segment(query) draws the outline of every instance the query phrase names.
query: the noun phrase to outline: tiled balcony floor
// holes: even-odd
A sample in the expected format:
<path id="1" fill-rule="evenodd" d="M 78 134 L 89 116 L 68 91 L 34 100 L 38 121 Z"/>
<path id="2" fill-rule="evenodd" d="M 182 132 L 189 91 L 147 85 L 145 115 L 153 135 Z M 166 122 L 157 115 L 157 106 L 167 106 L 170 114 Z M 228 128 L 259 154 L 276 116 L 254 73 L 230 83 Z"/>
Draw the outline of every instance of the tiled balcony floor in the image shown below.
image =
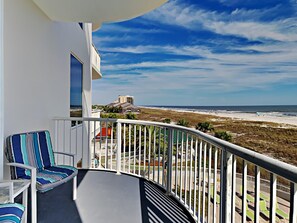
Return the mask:
<path id="1" fill-rule="evenodd" d="M 72 181 L 62 185 L 53 190 L 43 194 L 38 193 L 38 223 L 54 223 L 99 222 L 106 223 L 121 222 L 125 223 L 156 222 L 174 222 L 178 223 L 185 222 L 194 222 L 187 212 L 173 199 L 165 195 L 163 191 L 157 186 L 142 179 L 125 175 L 118 176 L 111 172 L 84 170 L 80 170 L 78 176 L 78 196 L 76 202 L 72 201 Z"/>

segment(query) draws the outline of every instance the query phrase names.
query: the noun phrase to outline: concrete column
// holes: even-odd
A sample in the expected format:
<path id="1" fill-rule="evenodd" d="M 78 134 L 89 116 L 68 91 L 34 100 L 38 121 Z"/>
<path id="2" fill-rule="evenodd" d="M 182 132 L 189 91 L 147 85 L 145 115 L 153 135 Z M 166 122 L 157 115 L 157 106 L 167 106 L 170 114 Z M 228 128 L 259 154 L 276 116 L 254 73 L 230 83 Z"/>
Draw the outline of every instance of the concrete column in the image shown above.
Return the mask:
<path id="1" fill-rule="evenodd" d="M 4 166 L 3 168 L 4 162 L 4 82 L 4 52 L 3 37 L 4 17 L 4 0 L 0 0 L 0 180 L 4 179 L 3 178 L 3 172 Z"/>

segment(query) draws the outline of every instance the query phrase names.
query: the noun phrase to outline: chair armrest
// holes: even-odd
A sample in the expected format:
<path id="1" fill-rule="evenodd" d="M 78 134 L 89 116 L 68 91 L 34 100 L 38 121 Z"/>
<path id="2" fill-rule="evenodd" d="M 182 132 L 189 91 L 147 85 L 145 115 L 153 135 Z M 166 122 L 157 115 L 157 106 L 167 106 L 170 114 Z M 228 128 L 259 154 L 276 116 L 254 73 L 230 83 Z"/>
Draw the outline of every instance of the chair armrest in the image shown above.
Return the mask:
<path id="1" fill-rule="evenodd" d="M 70 156 L 74 158 L 75 156 L 75 154 L 68 153 L 62 152 L 54 152 L 54 154 L 58 154 L 68 156 Z"/>
<path id="2" fill-rule="evenodd" d="M 10 187 L 12 185 L 13 187 L 13 181 L 0 181 L 0 188 L 3 187 L 8 187 L 6 186 Z"/>
<path id="3" fill-rule="evenodd" d="M 17 167 L 24 169 L 33 170 L 35 169 L 36 171 L 36 168 L 32 166 L 27 165 L 19 163 L 8 163 L 5 165 Z"/>
<path id="4" fill-rule="evenodd" d="M 13 181 L 3 181 L 1 182 L 0 183 L 0 187 L 8 187 L 9 191 L 9 199 L 10 203 L 13 203 L 14 200 L 13 195 Z"/>
<path id="5" fill-rule="evenodd" d="M 52 153 L 66 156 L 72 157 L 73 165 L 72 164 L 73 168 L 76 160 L 76 154 L 74 154 L 63 152 L 54 152 Z"/>
<path id="6" fill-rule="evenodd" d="M 18 163 L 7 163 L 6 165 L 20 168 L 29 170 L 31 173 L 31 183 L 32 187 L 34 185 L 36 185 L 36 168 L 32 166 L 27 165 Z"/>

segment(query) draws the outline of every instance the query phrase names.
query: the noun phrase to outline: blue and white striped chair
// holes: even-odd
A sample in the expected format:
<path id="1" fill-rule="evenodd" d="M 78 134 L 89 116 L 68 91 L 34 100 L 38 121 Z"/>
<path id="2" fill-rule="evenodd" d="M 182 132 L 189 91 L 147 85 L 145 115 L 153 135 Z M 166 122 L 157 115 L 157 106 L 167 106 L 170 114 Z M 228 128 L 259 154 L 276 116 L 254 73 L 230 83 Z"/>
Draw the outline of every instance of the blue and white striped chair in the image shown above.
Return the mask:
<path id="1" fill-rule="evenodd" d="M 8 165 L 11 166 L 11 175 L 12 179 L 31 179 L 31 185 L 36 185 L 36 187 L 31 186 L 32 202 L 32 217 L 36 212 L 37 205 L 36 196 L 36 189 L 41 192 L 45 192 L 54 188 L 72 179 L 73 179 L 73 200 L 76 200 L 77 176 L 78 170 L 74 167 L 75 161 L 75 156 L 72 154 L 57 152 L 53 152 L 53 148 L 49 131 L 38 131 L 36 132 L 32 132 L 12 135 L 7 138 L 7 146 L 6 155 L 9 162 Z M 72 157 L 73 166 L 57 165 L 55 163 L 54 154 L 59 154 Z M 32 220 L 33 223 L 38 220 Z"/>
<path id="2" fill-rule="evenodd" d="M 27 217 L 26 213 L 24 216 L 25 208 L 23 205 L 16 203 L 14 203 L 13 194 L 13 182 L 0 182 L 0 187 L 7 188 L 8 188 L 9 200 L 10 203 L 0 204 L 0 222 L 18 223 L 23 222 L 21 223 L 25 223 L 27 222 L 26 215 Z"/>
<path id="3" fill-rule="evenodd" d="M 22 218 L 24 211 L 25 207 L 23 205 L 16 203 L 9 203 L 7 204 L 0 204 L 0 222 L 16 223 L 20 223 L 22 222 Z"/>

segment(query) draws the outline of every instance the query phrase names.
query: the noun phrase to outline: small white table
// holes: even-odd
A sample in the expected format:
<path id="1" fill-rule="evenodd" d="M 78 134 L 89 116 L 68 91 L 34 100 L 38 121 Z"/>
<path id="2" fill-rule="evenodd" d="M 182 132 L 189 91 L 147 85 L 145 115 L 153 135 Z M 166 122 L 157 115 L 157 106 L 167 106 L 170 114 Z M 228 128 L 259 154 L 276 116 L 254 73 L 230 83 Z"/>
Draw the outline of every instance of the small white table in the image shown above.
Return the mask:
<path id="1" fill-rule="evenodd" d="M 5 181 L 0 181 L 0 203 L 13 203 L 15 198 L 19 195 L 22 194 L 22 203 L 25 207 L 25 211 L 22 220 L 23 218 L 22 222 L 25 223 L 27 222 L 27 217 L 28 197 L 28 189 L 30 185 L 30 180 L 3 180 Z"/>

